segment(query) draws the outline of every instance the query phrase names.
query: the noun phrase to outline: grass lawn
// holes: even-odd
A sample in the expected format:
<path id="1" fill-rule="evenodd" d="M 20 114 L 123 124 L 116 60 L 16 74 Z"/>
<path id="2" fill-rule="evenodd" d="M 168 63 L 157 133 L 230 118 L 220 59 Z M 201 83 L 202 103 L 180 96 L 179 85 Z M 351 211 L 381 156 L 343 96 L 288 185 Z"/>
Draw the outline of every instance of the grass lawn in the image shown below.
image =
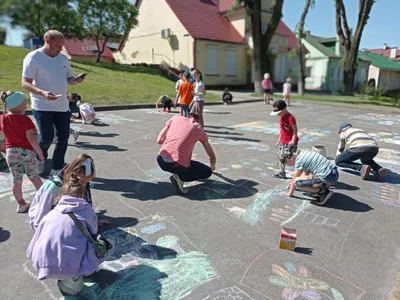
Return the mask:
<path id="1" fill-rule="evenodd" d="M 303 96 L 295 95 L 291 95 L 291 100 L 302 101 L 310 101 L 328 104 L 330 105 L 349 106 L 354 106 L 366 108 L 376 108 L 388 110 L 389 109 L 394 109 L 397 111 L 400 107 L 400 101 L 386 101 L 370 100 L 368 96 L 364 96 L 358 95 L 353 96 L 331 95 L 306 94 Z M 273 98 L 283 99 L 283 95 L 277 95 Z M 252 96 L 263 97 L 263 95 L 259 94 L 252 94 Z"/>
<path id="2" fill-rule="evenodd" d="M 175 98 L 175 82 L 163 76 L 159 70 L 149 67 L 127 66 L 103 63 L 99 64 L 91 63 L 84 63 L 70 62 L 76 75 L 85 72 L 87 76 L 84 83 L 76 86 L 69 86 L 68 93 L 75 92 L 81 95 L 83 100 L 95 106 L 100 105 L 132 104 L 149 103 L 154 104 L 160 95 L 165 94 Z M 23 59 L 29 51 L 23 48 L 0 46 L 0 91 L 7 90 L 21 90 L 21 78 Z M 205 100 L 210 102 L 215 101 L 221 102 L 218 95 L 207 95 Z"/>

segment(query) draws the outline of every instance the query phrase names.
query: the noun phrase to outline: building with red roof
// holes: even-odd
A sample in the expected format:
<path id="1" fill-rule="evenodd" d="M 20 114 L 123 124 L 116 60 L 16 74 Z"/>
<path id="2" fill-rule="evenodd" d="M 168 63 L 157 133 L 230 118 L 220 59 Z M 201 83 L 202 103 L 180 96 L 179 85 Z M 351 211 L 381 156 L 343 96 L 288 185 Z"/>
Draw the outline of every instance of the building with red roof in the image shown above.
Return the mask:
<path id="1" fill-rule="evenodd" d="M 77 61 L 89 61 L 93 62 L 96 61 L 98 51 L 97 46 L 95 40 L 88 39 L 80 40 L 70 39 L 66 39 L 64 47 L 63 52 L 70 60 Z M 101 56 L 101 62 L 114 62 L 114 57 L 112 51 L 106 46 Z M 99 43 L 100 48 L 103 47 L 104 41 L 100 40 Z"/>
<path id="2" fill-rule="evenodd" d="M 372 49 L 368 49 L 369 52 L 381 55 L 392 60 L 397 62 L 400 63 L 400 50 L 398 50 L 398 47 L 391 47 L 389 46 L 385 43 L 383 46 L 383 48 Z"/>
<path id="3" fill-rule="evenodd" d="M 234 7 L 236 0 L 137 0 L 136 5 L 139 11 L 139 25 L 130 31 L 120 45 L 119 61 L 125 63 L 136 63 L 165 64 L 177 69 L 187 69 L 194 67 L 199 68 L 207 85 L 244 85 L 253 81 L 253 76 L 250 51 L 252 47 L 252 40 L 250 26 L 250 21 L 243 6 Z M 269 48 L 275 57 L 273 67 L 270 72 L 275 83 L 284 82 L 287 76 L 297 77 L 297 65 L 289 57 L 288 52 L 297 46 L 297 39 L 291 30 L 281 20 Z M 271 16 L 269 2 L 264 0 L 262 17 L 264 29 Z"/>

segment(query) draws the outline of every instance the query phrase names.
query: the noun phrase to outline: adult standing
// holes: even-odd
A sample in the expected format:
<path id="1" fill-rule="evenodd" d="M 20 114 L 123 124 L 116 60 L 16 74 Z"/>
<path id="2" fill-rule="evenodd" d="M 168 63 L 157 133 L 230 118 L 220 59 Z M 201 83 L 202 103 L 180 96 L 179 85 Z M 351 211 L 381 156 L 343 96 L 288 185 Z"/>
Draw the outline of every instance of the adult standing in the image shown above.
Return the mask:
<path id="1" fill-rule="evenodd" d="M 199 116 L 199 121 L 200 125 L 204 128 L 204 122 L 203 113 L 205 98 L 204 100 L 205 93 L 206 95 L 205 85 L 201 79 L 202 77 L 201 72 L 197 69 L 193 70 L 193 75 L 195 80 L 192 105 L 191 111 Z"/>
<path id="2" fill-rule="evenodd" d="M 216 157 L 203 128 L 198 124 L 199 120 L 199 116 L 191 112 L 187 118 L 180 116 L 175 116 L 167 121 L 165 128 L 161 131 L 157 139 L 158 144 L 162 145 L 161 149 L 157 158 L 157 162 L 162 170 L 174 174 L 169 178 L 177 190 L 184 194 L 188 192 L 184 186 L 184 182 L 189 182 L 209 178 L 215 169 Z M 194 147 L 197 142 L 201 142 L 210 159 L 210 167 L 200 162 L 191 159 Z"/>
<path id="3" fill-rule="evenodd" d="M 40 132 L 40 138 L 39 143 L 46 160 L 48 156 L 48 150 L 51 145 L 54 138 L 54 126 L 57 132 L 56 144 L 53 156 L 51 175 L 55 174 L 63 168 L 65 156 L 68 145 L 70 122 L 70 118 L 69 105 L 67 97 L 67 90 L 68 84 L 73 85 L 83 82 L 82 73 L 77 77 L 75 77 L 68 59 L 65 55 L 61 54 L 65 39 L 61 32 L 54 30 L 50 30 L 45 33 L 44 38 L 45 43 L 43 47 L 29 53 L 24 60 L 22 78 L 22 87 L 30 92 L 32 110 Z"/>
<path id="4" fill-rule="evenodd" d="M 351 124 L 346 122 L 341 124 L 339 128 L 340 140 L 337 151 L 337 156 L 335 162 L 338 167 L 349 168 L 360 172 L 360 176 L 364 180 L 368 178 L 370 174 L 371 168 L 380 180 L 384 178 L 386 174 L 386 170 L 376 163 L 374 159 L 379 152 L 379 147 L 377 141 L 367 133 L 364 130 L 353 128 Z M 362 164 L 356 163 L 359 158 Z M 345 150 L 347 144 L 348 148 Z"/>

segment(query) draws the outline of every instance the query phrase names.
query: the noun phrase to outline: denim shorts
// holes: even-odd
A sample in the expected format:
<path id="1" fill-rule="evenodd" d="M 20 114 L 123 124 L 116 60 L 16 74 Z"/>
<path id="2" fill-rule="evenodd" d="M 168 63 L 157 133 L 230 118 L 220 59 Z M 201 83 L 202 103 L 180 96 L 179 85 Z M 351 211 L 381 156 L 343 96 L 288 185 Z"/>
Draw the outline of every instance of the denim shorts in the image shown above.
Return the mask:
<path id="1" fill-rule="evenodd" d="M 335 185 L 338 180 L 339 176 L 339 172 L 336 166 L 331 172 L 329 175 L 324 178 L 317 178 L 301 180 L 296 181 L 296 186 L 301 187 L 313 187 L 316 185 L 321 187 L 324 188 Z"/>

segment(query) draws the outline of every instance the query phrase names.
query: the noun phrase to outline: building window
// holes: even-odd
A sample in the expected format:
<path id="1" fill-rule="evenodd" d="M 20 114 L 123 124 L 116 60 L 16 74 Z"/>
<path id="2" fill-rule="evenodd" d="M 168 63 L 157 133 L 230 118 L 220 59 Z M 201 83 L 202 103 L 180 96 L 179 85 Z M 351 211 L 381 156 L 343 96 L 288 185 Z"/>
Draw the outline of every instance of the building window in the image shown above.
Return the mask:
<path id="1" fill-rule="evenodd" d="M 335 68 L 331 68 L 331 74 L 330 76 L 333 80 L 334 76 Z"/>
<path id="2" fill-rule="evenodd" d="M 341 69 L 340 66 L 337 70 L 337 79 L 339 80 L 340 79 L 340 75 Z"/>
<path id="3" fill-rule="evenodd" d="M 227 48 L 226 51 L 226 60 L 225 73 L 226 75 L 235 76 L 237 75 L 237 71 L 238 57 L 237 49 L 233 48 Z"/>
<path id="4" fill-rule="evenodd" d="M 305 77 L 311 77 L 311 73 L 312 67 L 306 67 L 305 70 Z"/>
<path id="5" fill-rule="evenodd" d="M 219 75 L 219 60 L 218 62 L 219 54 L 219 47 L 210 45 L 207 45 L 206 50 L 206 62 L 207 60 L 206 69 L 206 75 Z"/>

